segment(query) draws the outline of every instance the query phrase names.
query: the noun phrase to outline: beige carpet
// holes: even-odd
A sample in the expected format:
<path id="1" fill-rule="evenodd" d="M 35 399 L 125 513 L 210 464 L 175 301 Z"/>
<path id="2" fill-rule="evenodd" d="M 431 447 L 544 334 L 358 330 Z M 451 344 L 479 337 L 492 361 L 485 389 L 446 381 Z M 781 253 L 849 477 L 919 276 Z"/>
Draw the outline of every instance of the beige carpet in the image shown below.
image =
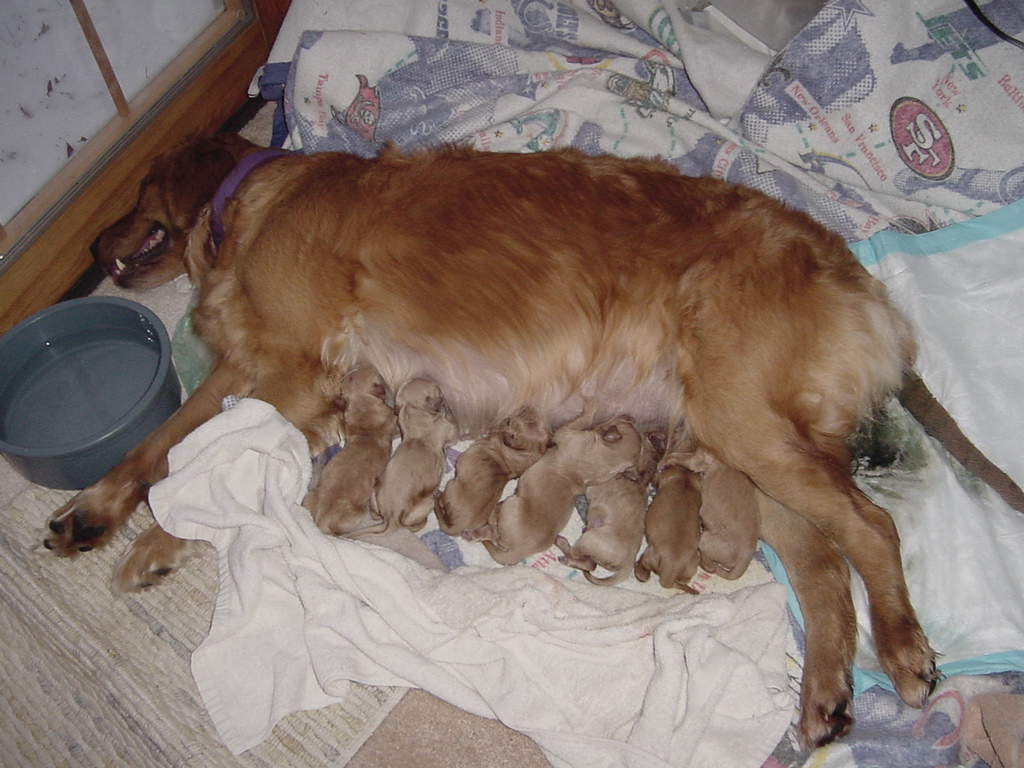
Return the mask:
<path id="1" fill-rule="evenodd" d="M 30 486 L 0 512 L 0 660 L 0 766 L 130 766 L 137 768 L 188 766 L 195 768 L 344 765 L 398 702 L 405 690 L 354 685 L 346 701 L 317 711 L 295 714 L 282 721 L 263 744 L 236 758 L 223 746 L 204 709 L 190 673 L 190 655 L 208 631 L 216 590 L 216 565 L 212 547 L 188 564 L 165 587 L 134 594 L 114 594 L 109 587 L 110 577 L 126 542 L 152 520 L 141 509 L 109 548 L 69 560 L 56 558 L 40 547 L 45 519 L 72 494 Z M 390 762 L 363 765 L 398 765 Z"/>

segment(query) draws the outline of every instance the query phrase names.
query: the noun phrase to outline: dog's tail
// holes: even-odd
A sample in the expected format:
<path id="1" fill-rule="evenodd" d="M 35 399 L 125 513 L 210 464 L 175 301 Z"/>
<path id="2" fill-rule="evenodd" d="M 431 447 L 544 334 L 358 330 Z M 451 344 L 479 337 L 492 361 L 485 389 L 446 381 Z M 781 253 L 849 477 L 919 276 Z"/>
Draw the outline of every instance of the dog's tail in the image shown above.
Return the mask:
<path id="1" fill-rule="evenodd" d="M 995 464 L 963 434 L 955 420 L 928 389 L 923 380 L 916 375 L 908 373 L 898 396 L 899 401 L 921 425 L 927 434 L 938 440 L 951 455 L 966 469 L 991 487 L 1012 507 L 1024 514 L 1024 492 L 1014 480 Z"/>

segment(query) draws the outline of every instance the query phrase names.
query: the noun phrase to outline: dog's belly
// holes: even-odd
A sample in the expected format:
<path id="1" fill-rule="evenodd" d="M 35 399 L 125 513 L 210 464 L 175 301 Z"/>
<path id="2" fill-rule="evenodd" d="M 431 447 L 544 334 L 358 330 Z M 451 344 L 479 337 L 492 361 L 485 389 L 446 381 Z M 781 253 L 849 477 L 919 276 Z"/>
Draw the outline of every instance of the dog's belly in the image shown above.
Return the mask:
<path id="1" fill-rule="evenodd" d="M 586 407 L 594 407 L 596 421 L 627 415 L 643 430 L 665 430 L 671 422 L 681 417 L 681 386 L 669 360 L 660 359 L 642 371 L 634 358 L 627 354 L 595 360 L 560 361 L 555 367 L 524 361 L 523 355 L 508 355 L 509 359 L 491 359 L 479 352 L 454 342 L 440 343 L 435 339 L 402 342 L 366 326 L 346 338 L 343 348 L 324 353 L 344 370 L 364 364 L 377 368 L 393 392 L 406 381 L 419 377 L 429 378 L 439 385 L 464 437 L 476 437 L 526 404 L 534 407 L 556 427 L 582 413 Z"/>

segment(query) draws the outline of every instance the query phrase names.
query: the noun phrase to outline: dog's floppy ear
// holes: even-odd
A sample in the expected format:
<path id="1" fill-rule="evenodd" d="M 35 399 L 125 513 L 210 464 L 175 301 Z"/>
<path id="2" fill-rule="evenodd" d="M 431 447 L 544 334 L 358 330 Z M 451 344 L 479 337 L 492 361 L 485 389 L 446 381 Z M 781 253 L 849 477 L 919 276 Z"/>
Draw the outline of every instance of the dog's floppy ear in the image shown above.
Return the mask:
<path id="1" fill-rule="evenodd" d="M 168 154 L 154 165 L 153 173 L 161 175 L 165 189 L 174 190 L 174 194 L 165 197 L 174 225 L 188 229 L 187 221 L 194 218 L 201 208 L 212 200 L 221 183 L 244 155 L 256 149 L 254 145 L 234 135 L 224 134 L 191 142 Z"/>
<path id="2" fill-rule="evenodd" d="M 209 235 L 211 207 L 207 205 L 202 207 L 196 217 L 192 231 L 194 235 L 186 240 L 184 251 L 182 258 L 186 272 L 194 285 L 200 285 L 204 277 L 212 268 L 216 260 L 216 250 Z"/>

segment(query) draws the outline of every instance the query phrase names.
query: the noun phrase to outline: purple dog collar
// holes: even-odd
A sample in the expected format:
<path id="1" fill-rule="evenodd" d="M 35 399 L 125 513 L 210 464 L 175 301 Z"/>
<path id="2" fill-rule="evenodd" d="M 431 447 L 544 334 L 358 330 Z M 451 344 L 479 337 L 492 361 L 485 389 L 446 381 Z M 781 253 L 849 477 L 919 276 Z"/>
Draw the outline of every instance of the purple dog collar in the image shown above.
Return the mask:
<path id="1" fill-rule="evenodd" d="M 291 153 L 287 149 L 269 148 L 255 152 L 244 157 L 233 169 L 221 183 L 212 201 L 211 224 L 211 234 L 215 247 L 219 248 L 224 238 L 224 227 L 222 217 L 225 205 L 235 192 L 240 184 L 251 171 L 265 162 Z"/>

